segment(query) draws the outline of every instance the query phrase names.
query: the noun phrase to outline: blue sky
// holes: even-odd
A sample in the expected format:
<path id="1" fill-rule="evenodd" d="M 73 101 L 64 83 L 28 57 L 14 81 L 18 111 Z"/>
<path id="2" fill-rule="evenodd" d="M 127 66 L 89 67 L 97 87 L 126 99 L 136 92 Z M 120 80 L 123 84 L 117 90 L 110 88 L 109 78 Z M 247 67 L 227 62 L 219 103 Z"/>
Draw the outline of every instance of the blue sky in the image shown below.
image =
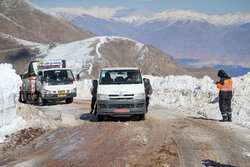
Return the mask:
<path id="1" fill-rule="evenodd" d="M 156 12 L 159 12 L 168 9 L 176 9 L 193 10 L 201 13 L 208 14 L 221 14 L 241 12 L 250 12 L 250 0 L 28 0 L 32 3 L 40 7 L 45 8 L 49 8 L 62 7 L 66 8 L 73 7 L 80 7 L 89 8 L 97 6 L 100 7 L 112 7 L 123 6 L 132 9 L 148 8 Z"/>

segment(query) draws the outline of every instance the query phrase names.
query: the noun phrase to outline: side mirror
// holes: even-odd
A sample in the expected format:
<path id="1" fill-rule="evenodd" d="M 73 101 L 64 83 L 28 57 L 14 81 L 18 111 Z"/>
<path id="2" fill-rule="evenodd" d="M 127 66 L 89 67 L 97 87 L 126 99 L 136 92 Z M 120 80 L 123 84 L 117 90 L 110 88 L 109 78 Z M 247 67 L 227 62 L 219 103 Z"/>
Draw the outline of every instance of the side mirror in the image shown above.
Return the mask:
<path id="1" fill-rule="evenodd" d="M 44 80 L 44 77 L 42 76 L 38 76 L 38 80 L 41 82 L 45 81 Z"/>

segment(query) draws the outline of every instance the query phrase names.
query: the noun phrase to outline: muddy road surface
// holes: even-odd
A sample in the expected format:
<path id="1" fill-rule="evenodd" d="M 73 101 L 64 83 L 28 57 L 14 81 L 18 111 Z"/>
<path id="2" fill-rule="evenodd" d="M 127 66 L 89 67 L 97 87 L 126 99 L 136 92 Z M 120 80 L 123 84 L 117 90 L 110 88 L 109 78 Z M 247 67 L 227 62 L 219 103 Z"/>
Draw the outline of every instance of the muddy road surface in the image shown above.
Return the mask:
<path id="1" fill-rule="evenodd" d="M 7 155 L 1 156 L 0 162 L 0 166 L 41 166 L 45 167 L 64 166 L 74 166 L 99 167 L 103 166 L 120 167 L 146 166 L 179 167 L 198 167 L 202 166 L 245 167 L 250 166 L 250 159 L 249 155 L 250 149 L 250 130 L 245 128 L 241 128 L 231 123 L 222 123 L 215 120 L 210 120 L 197 116 L 191 116 L 175 109 L 163 108 L 150 108 L 145 121 L 140 121 L 124 119 L 108 119 L 103 122 L 98 122 L 94 115 L 89 114 L 89 108 L 90 102 L 77 100 L 72 104 L 61 104 L 38 107 L 46 116 L 56 119 L 63 112 L 74 114 L 81 119 L 82 125 L 75 127 L 64 127 L 44 134 L 25 146 L 20 147 Z"/>

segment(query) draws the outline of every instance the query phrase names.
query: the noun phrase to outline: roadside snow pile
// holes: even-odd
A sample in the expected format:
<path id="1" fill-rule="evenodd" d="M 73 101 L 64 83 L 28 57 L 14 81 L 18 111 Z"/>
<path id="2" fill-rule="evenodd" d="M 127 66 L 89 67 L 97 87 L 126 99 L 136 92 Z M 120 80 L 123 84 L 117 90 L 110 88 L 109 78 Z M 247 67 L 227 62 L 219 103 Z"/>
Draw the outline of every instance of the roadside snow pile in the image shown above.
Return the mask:
<path id="1" fill-rule="evenodd" d="M 1 77 L 0 82 L 0 121 L 0 143 L 1 143 L 6 133 L 11 133 L 15 131 L 19 130 L 25 127 L 26 125 L 26 121 L 24 121 L 21 117 L 17 117 L 16 112 L 16 101 L 18 97 L 20 87 L 22 82 L 20 76 L 17 75 L 15 71 L 10 64 L 0 64 Z"/>
<path id="2" fill-rule="evenodd" d="M 194 113 L 202 115 L 205 117 L 219 119 L 220 115 L 218 106 L 217 101 L 218 103 L 218 92 L 217 88 L 212 79 L 206 76 L 201 79 L 194 78 L 190 76 L 168 76 L 164 78 L 160 77 L 146 76 L 145 77 L 150 79 L 153 89 L 153 95 L 150 102 L 152 106 L 163 106 L 167 107 L 176 108 L 180 110 L 184 110 L 190 113 Z"/>
<path id="3" fill-rule="evenodd" d="M 56 129 L 58 126 L 56 121 L 49 117 L 46 117 L 43 113 L 43 112 L 37 109 L 32 105 L 20 103 L 18 102 L 16 106 L 16 112 L 17 116 L 22 117 L 27 123 L 27 127 L 39 128 L 48 129 Z"/>
<path id="4" fill-rule="evenodd" d="M 234 89 L 232 102 L 233 114 L 233 122 L 234 122 L 241 125 L 250 127 L 250 108 L 249 104 L 250 100 L 250 71 L 249 73 L 241 77 L 233 78 L 233 87 Z"/>
<path id="5" fill-rule="evenodd" d="M 168 76 L 164 78 L 158 77 L 148 76 L 144 76 L 149 78 L 151 82 L 154 92 L 151 101 L 151 106 L 157 106 L 157 105 L 175 108 L 182 110 L 191 114 L 196 114 L 201 115 L 207 118 L 214 119 L 221 119 L 221 116 L 219 108 L 218 99 L 219 90 L 217 88 L 213 80 L 206 76 L 201 79 L 194 78 L 190 76 Z M 250 100 L 250 73 L 249 73 L 241 77 L 233 78 L 233 97 L 232 102 L 233 118 L 233 122 L 240 125 L 250 127 L 250 106 L 248 105 Z"/>
<path id="6" fill-rule="evenodd" d="M 198 114 L 206 118 L 213 119 L 221 119 L 218 101 L 218 95 L 219 91 L 216 86 L 215 82 L 210 78 L 206 76 L 201 79 L 199 79 L 189 76 L 169 76 L 165 77 L 143 76 L 145 78 L 149 78 L 154 91 L 150 102 L 150 106 L 162 106 L 172 108 L 176 108 L 184 111 L 194 115 Z M 250 108 L 249 104 L 250 100 L 250 73 L 249 73 L 241 77 L 233 78 L 233 97 L 232 101 L 233 117 L 233 122 L 242 126 L 250 127 Z M 84 80 L 77 83 L 78 98 L 87 100 L 91 100 L 90 88 L 92 83 L 91 80 Z"/>
<path id="7" fill-rule="evenodd" d="M 81 81 L 77 81 L 76 83 L 77 95 L 77 97 L 75 98 L 87 100 L 91 100 L 92 96 L 90 90 L 90 89 L 92 85 L 92 80 L 90 79 L 85 79 Z"/>

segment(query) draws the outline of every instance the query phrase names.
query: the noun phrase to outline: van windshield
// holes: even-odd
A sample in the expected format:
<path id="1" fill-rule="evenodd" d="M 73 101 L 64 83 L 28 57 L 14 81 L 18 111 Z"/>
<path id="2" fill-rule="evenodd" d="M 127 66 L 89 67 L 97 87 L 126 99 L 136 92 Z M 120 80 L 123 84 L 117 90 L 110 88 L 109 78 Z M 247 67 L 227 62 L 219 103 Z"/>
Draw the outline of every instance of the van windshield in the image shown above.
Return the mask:
<path id="1" fill-rule="evenodd" d="M 65 84 L 69 84 L 73 82 L 74 78 L 72 73 L 71 70 L 64 70 L 66 69 L 62 70 L 58 69 L 59 70 L 54 70 L 44 71 L 44 78 L 45 82 L 50 84 L 52 85 Z"/>
<path id="2" fill-rule="evenodd" d="M 119 70 L 105 71 L 105 70 L 101 72 L 100 77 L 99 84 L 138 84 L 142 83 L 142 79 L 141 74 L 139 70 Z"/>

